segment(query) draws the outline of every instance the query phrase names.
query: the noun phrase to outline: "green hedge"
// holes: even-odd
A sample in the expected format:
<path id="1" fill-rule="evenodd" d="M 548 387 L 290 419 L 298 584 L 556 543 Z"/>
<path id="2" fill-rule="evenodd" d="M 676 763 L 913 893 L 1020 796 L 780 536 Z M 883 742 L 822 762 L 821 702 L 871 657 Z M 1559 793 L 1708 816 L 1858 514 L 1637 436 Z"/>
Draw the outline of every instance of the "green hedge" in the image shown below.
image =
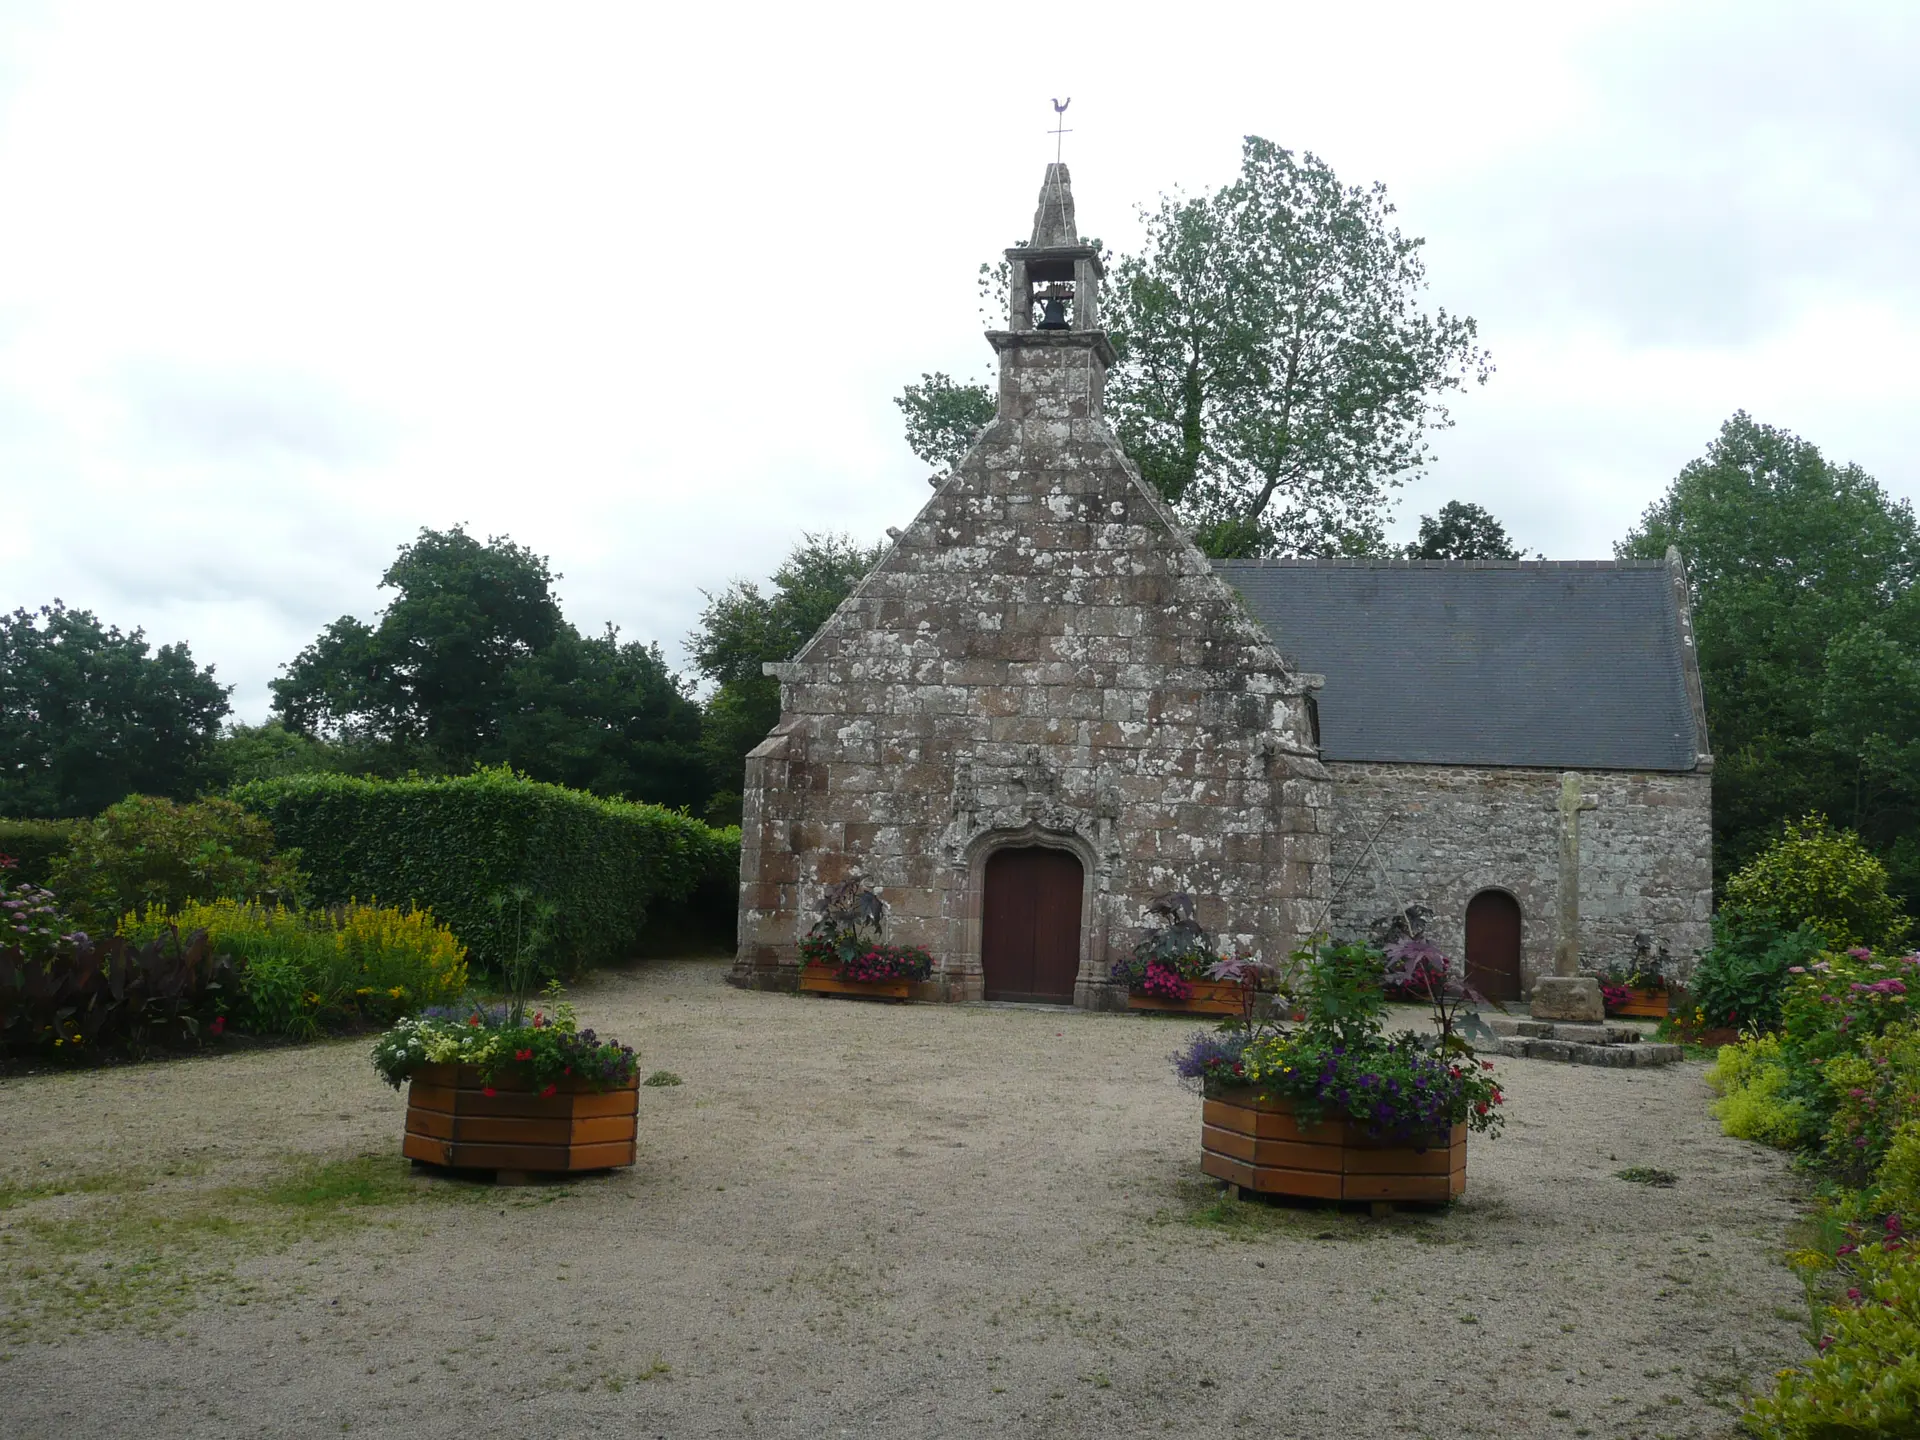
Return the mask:
<path id="1" fill-rule="evenodd" d="M 679 812 L 600 797 L 520 777 L 501 767 L 458 778 L 387 781 L 318 773 L 255 781 L 235 788 L 231 798 L 270 820 L 279 845 L 298 848 L 315 903 L 338 904 L 351 898 L 430 907 L 467 946 L 476 966 L 498 973 L 507 948 L 492 897 L 520 884 L 557 908 L 550 964 L 566 972 L 636 954 L 650 910 L 683 907 L 717 872 L 738 864 L 738 831 L 717 831 Z"/>
<path id="2" fill-rule="evenodd" d="M 74 820 L 23 819 L 0 819 L 0 854 L 14 858 L 18 863 L 16 877 L 38 885 L 46 885 L 52 861 L 66 850 L 77 827 L 86 822 Z"/>

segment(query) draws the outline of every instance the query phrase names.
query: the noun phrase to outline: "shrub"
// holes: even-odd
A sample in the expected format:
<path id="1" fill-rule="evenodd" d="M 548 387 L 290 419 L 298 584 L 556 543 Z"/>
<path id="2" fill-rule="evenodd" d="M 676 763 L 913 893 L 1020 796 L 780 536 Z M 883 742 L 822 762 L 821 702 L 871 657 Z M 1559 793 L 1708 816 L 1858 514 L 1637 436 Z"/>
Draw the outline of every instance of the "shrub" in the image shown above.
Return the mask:
<path id="1" fill-rule="evenodd" d="M 1831 1114 L 1824 1141 L 1827 1162 L 1851 1185 L 1865 1185 L 1883 1163 L 1898 1128 L 1920 1117 L 1920 1037 L 1911 1023 L 1891 1023 L 1883 1034 L 1863 1040 L 1859 1053 L 1838 1055 L 1823 1066 L 1823 1077 L 1831 1099 Z"/>
<path id="2" fill-rule="evenodd" d="M 467 984 L 465 952 L 449 929 L 424 910 L 372 906 L 354 902 L 324 910 L 304 910 L 224 900 L 191 904 L 171 913 L 157 906 L 122 920 L 119 933 L 140 942 L 171 930 L 205 930 L 215 949 L 241 962 L 232 1019 L 239 1027 L 256 1033 L 301 1036 L 365 1019 L 387 1024 L 401 1014 L 458 998 Z"/>
<path id="3" fill-rule="evenodd" d="M 232 991 L 232 967 L 227 958 L 214 953 L 203 931 L 186 936 L 171 930 L 141 946 L 117 936 L 97 941 L 83 934 L 69 934 L 43 955 L 31 955 L 20 945 L 0 945 L 0 1054 L 45 1054 L 81 1059 L 107 1048 L 178 1047 L 221 1032 L 224 1025 L 223 1004 Z"/>
<path id="4" fill-rule="evenodd" d="M 1887 1239 L 1852 1247 L 1847 1267 L 1850 1284 L 1844 1301 L 1826 1307 L 1819 1354 L 1802 1368 L 1780 1371 L 1775 1393 L 1756 1400 L 1747 1413 L 1747 1426 L 1753 1433 L 1776 1440 L 1902 1440 L 1920 1433 L 1920 1264 L 1894 1221 Z"/>
<path id="5" fill-rule="evenodd" d="M 496 975 L 512 952 L 512 917 L 494 908 L 493 897 L 521 886 L 553 907 L 550 958 L 557 968 L 570 971 L 632 954 L 651 908 L 688 898 L 703 876 L 737 858 L 738 835 L 714 831 L 694 818 L 655 806 L 611 800 L 524 778 L 503 767 L 456 778 L 389 781 L 316 774 L 253 782 L 231 792 L 239 805 L 267 819 L 284 842 L 298 845 L 312 870 L 311 891 L 319 903 L 339 904 L 356 895 L 428 907 L 468 946 L 474 962 Z"/>
<path id="6" fill-rule="evenodd" d="M 1897 1127 L 1874 1178 L 1875 1208 L 1881 1211 L 1903 1215 L 1920 1215 L 1920 1119 L 1908 1119 Z"/>
<path id="7" fill-rule="evenodd" d="M 17 874 L 20 879 L 43 885 L 49 880 L 53 863 L 67 848 L 75 832 L 84 822 L 71 820 L 21 819 L 0 819 L 0 856 L 12 858 L 17 864 Z"/>
<path id="8" fill-rule="evenodd" d="M 1713 940 L 1688 981 L 1688 995 L 1704 1028 L 1729 1027 L 1744 1031 L 1770 1031 L 1780 1026 L 1782 998 L 1793 967 L 1810 965 L 1827 947 L 1823 933 L 1809 923 L 1787 930 L 1771 915 L 1724 906 L 1712 919 Z"/>
<path id="9" fill-rule="evenodd" d="M 1799 1092 L 1779 1036 L 1764 1036 L 1721 1048 L 1715 1066 L 1706 1074 L 1707 1083 L 1721 1094 L 1713 1109 L 1728 1135 L 1784 1148 L 1795 1148 L 1816 1139 L 1820 1132 L 1819 1114 Z"/>
<path id="10" fill-rule="evenodd" d="M 189 804 L 136 794 L 111 807 L 75 832 L 68 850 L 54 862 L 47 884 L 59 893 L 75 918 L 88 929 L 109 932 L 122 914 L 155 905 L 174 910 L 190 901 L 219 899 L 297 901 L 303 884 L 294 853 L 276 854 L 273 826 L 228 800 L 211 799 Z"/>
<path id="11" fill-rule="evenodd" d="M 1785 824 L 1783 835 L 1727 881 L 1727 902 L 1740 909 L 1769 916 L 1785 930 L 1809 923 L 1823 934 L 1830 948 L 1838 950 L 1860 945 L 1875 947 L 1897 945 L 1911 924 L 1890 892 L 1886 868 L 1852 832 L 1831 830 L 1825 817 L 1815 814 Z"/>

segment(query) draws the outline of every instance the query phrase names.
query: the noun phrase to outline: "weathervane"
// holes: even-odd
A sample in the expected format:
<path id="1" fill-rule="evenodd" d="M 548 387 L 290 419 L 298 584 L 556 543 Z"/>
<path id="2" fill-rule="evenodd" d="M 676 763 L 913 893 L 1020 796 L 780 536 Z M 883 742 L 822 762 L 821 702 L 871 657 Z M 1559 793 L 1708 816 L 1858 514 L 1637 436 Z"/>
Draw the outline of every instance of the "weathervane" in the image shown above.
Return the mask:
<path id="1" fill-rule="evenodd" d="M 1056 137 L 1056 164 L 1060 163 L 1064 134 L 1073 132 L 1064 127 L 1064 115 L 1071 102 L 1070 96 L 1064 102 L 1057 98 L 1052 98 L 1052 105 L 1057 117 L 1055 130 L 1051 131 Z"/>

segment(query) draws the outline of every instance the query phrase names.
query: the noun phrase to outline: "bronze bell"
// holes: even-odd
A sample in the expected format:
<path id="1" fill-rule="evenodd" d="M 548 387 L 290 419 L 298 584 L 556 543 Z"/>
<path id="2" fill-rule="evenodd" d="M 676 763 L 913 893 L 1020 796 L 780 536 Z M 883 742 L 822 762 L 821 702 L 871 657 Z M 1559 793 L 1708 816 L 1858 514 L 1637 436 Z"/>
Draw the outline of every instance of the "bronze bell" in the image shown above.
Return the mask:
<path id="1" fill-rule="evenodd" d="M 1044 300 L 1044 308 L 1037 328 L 1044 330 L 1065 330 L 1070 327 L 1066 316 L 1064 299 L 1058 292 L 1047 294 Z"/>

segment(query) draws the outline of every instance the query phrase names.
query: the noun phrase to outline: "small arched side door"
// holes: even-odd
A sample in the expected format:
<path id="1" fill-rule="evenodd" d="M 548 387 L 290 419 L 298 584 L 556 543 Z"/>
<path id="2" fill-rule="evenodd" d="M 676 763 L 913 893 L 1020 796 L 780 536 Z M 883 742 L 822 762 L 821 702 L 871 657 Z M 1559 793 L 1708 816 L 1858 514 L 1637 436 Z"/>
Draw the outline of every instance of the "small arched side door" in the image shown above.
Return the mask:
<path id="1" fill-rule="evenodd" d="M 1469 984 L 1487 998 L 1504 1002 L 1521 998 L 1522 913 L 1517 900 L 1502 890 L 1485 890 L 1474 896 L 1467 907 L 1465 922 L 1466 977 Z"/>

